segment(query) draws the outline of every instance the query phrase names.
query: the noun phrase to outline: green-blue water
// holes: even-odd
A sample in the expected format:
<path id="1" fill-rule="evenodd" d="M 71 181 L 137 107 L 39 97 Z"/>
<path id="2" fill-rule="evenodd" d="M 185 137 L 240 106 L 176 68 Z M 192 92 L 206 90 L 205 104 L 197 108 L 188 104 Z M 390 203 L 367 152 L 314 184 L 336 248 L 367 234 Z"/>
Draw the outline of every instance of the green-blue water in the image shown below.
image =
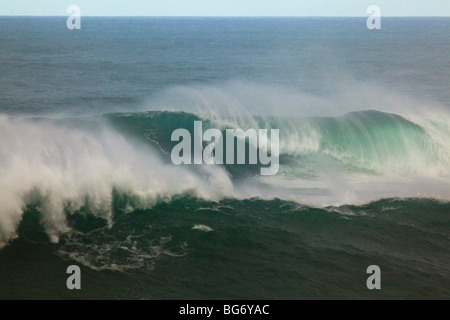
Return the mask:
<path id="1" fill-rule="evenodd" d="M 97 299 L 225 299 L 394 298 L 450 298 L 450 153 L 449 82 L 450 18 L 385 19 L 382 30 L 368 31 L 363 18 L 340 19 L 110 18 L 83 18 L 83 30 L 67 31 L 64 18 L 0 18 L 0 298 Z M 260 165 L 174 165 L 169 154 L 176 143 L 170 140 L 174 129 L 184 128 L 193 133 L 194 121 L 203 121 L 204 128 L 280 129 L 280 167 L 276 176 L 259 176 Z M 82 272 L 82 291 L 71 291 L 66 288 L 66 267 L 79 264 Z M 366 268 L 372 264 L 381 267 L 382 290 L 368 290 Z"/>

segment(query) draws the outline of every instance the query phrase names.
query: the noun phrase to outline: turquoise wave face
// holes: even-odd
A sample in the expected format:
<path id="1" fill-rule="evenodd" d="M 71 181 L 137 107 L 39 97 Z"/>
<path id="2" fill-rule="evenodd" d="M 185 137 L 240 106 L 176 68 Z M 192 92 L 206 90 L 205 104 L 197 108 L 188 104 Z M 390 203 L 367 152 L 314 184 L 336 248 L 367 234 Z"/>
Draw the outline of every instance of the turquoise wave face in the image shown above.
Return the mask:
<path id="1" fill-rule="evenodd" d="M 425 127 L 399 115 L 372 110 L 354 112 L 338 117 L 317 117 L 290 119 L 267 117 L 233 119 L 225 118 L 206 119 L 199 115 L 171 112 L 154 112 L 131 114 L 115 114 L 106 116 L 114 125 L 132 136 L 147 140 L 165 154 L 169 154 L 176 143 L 171 141 L 171 133 L 178 128 L 188 129 L 193 135 L 193 121 L 203 121 L 204 128 L 220 128 L 224 133 L 226 128 L 261 129 L 276 128 L 280 130 L 280 162 L 282 166 L 282 173 L 306 177 L 319 174 L 323 166 L 333 166 L 358 173 L 377 174 L 396 173 L 406 175 L 416 175 L 432 173 L 439 175 L 448 175 L 450 148 L 450 131 L 448 127 L 440 127 L 438 123 L 427 122 Z M 250 166 L 226 166 L 234 176 L 241 176 L 245 171 L 255 174 L 257 168 Z M 224 149 L 224 159 L 226 156 L 226 149 Z"/>

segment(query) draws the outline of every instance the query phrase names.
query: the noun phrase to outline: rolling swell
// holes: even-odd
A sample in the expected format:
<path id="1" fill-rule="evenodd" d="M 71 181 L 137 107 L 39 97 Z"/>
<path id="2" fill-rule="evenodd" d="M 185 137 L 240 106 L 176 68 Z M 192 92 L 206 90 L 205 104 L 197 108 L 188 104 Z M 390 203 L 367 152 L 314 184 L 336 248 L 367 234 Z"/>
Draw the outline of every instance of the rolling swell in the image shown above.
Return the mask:
<path id="1" fill-rule="evenodd" d="M 340 205 L 361 204 L 382 198 L 400 197 L 429 197 L 448 201 L 449 197 L 445 183 L 449 166 L 448 126 L 441 126 L 426 120 L 415 122 L 399 115 L 371 110 L 351 113 L 338 117 L 317 117 L 290 119 L 263 117 L 232 119 L 203 116 L 179 112 L 154 112 L 123 114 L 111 114 L 90 119 L 63 119 L 57 120 L 0 118 L 2 135 L 0 154 L 0 170 L 4 173 L 0 182 L 1 217 L 0 224 L 0 242 L 4 244 L 17 237 L 24 209 L 32 204 L 40 214 L 40 222 L 51 241 L 58 242 L 61 235 L 71 230 L 69 219 L 71 215 L 87 208 L 90 213 L 110 223 L 113 221 L 115 196 L 122 195 L 134 200 L 128 203 L 127 210 L 148 209 L 162 202 L 170 202 L 173 197 L 185 194 L 209 201 L 218 201 L 229 198 L 244 199 L 254 198 L 269 199 L 278 198 L 319 207 L 334 203 Z M 280 128 L 280 173 L 273 178 L 302 184 L 300 188 L 285 183 L 272 185 L 272 181 L 259 181 L 254 166 L 173 166 L 170 161 L 170 151 L 175 143 L 169 140 L 174 129 L 183 128 L 192 131 L 194 120 L 204 120 L 204 128 L 249 128 L 256 125 L 260 128 Z M 404 182 L 400 188 L 396 184 L 389 190 L 384 177 L 407 179 L 415 176 L 440 179 L 441 186 L 432 181 L 424 194 L 408 187 L 417 186 L 417 180 Z M 361 176 L 377 180 L 384 192 L 379 195 L 374 192 L 373 185 L 363 181 L 370 188 L 364 189 L 359 182 Z M 351 196 L 341 196 L 347 187 Z M 340 181 L 327 181 L 338 176 Z M 346 181 L 358 182 L 355 186 Z"/>

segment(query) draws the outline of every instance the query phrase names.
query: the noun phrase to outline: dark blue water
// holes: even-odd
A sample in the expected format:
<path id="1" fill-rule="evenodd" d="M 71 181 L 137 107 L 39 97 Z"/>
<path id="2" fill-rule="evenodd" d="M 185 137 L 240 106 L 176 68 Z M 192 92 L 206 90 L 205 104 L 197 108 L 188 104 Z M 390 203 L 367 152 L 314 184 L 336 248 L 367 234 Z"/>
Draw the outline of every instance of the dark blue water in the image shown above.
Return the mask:
<path id="1" fill-rule="evenodd" d="M 372 81 L 406 95 L 440 102 L 448 106 L 450 99 L 448 91 L 450 18 L 385 18 L 381 30 L 367 30 L 364 18 L 309 18 L 299 19 L 251 18 L 247 19 L 211 18 L 83 18 L 81 30 L 67 30 L 64 18 L 13 18 L 3 17 L 0 21 L 0 35 L 1 39 L 0 66 L 1 110 L 9 112 L 70 112 L 106 113 L 113 109 L 126 109 L 138 106 L 153 94 L 174 85 L 211 84 L 229 80 L 237 80 L 287 86 L 315 94 L 328 94 L 338 85 Z"/>

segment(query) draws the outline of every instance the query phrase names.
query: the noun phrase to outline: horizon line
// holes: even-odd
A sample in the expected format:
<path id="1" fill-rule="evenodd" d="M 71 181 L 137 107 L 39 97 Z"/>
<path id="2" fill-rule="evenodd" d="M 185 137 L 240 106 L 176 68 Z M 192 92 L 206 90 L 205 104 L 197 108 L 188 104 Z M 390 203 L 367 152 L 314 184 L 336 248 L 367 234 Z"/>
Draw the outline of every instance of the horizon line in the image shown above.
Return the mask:
<path id="1" fill-rule="evenodd" d="M 319 15 L 315 16 L 311 15 L 305 16 L 275 16 L 263 15 L 259 16 L 241 15 L 222 15 L 200 15 L 198 16 L 182 15 L 119 15 L 81 15 L 81 17 L 95 17 L 102 18 L 100 17 L 111 18 L 367 18 L 369 15 L 353 16 L 347 16 L 339 15 L 341 16 Z M 386 15 L 381 18 L 450 18 L 450 16 L 440 16 L 438 15 L 420 16 L 411 15 L 405 16 Z M 65 15 L 29 15 L 23 14 L 4 15 L 0 14 L 0 17 L 65 17 L 69 17 L 69 14 Z"/>

